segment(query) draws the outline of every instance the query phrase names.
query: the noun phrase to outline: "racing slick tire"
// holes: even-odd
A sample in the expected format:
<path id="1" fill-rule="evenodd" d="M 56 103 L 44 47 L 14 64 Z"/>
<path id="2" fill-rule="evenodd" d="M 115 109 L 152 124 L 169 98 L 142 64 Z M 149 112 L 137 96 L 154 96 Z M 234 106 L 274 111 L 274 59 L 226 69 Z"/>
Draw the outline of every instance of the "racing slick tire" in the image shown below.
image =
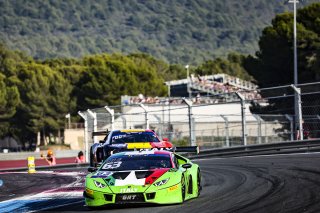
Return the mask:
<path id="1" fill-rule="evenodd" d="M 90 147 L 89 162 L 90 160 L 90 167 L 95 167 L 96 166 L 94 161 L 94 157 L 93 150 L 92 149 L 94 148 Z"/>

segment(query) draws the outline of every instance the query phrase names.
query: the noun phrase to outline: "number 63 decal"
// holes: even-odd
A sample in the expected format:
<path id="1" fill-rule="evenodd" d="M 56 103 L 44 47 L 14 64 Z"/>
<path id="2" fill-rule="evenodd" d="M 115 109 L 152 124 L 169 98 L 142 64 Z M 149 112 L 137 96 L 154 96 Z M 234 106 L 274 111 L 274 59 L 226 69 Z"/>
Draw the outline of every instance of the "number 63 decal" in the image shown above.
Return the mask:
<path id="1" fill-rule="evenodd" d="M 120 165 L 123 163 L 120 161 L 116 161 L 118 162 L 110 162 L 106 163 L 103 167 L 103 169 L 114 169 L 120 167 Z"/>

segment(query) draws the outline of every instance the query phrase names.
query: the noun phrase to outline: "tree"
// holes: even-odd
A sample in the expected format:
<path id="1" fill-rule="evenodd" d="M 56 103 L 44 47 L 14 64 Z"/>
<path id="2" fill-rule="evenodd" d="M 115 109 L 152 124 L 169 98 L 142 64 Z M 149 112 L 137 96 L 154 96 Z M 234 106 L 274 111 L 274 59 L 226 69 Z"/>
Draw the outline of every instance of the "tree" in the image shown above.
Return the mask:
<path id="1" fill-rule="evenodd" d="M 78 89 L 76 93 L 77 97 L 77 106 L 83 110 L 90 108 L 101 107 L 107 105 L 119 105 L 121 95 L 137 95 L 141 93 L 147 96 L 160 96 L 166 94 L 166 88 L 163 84 L 163 79 L 157 73 L 156 69 L 144 60 L 137 60 L 137 56 L 133 58 L 115 54 L 111 55 L 103 54 L 102 55 L 90 56 L 83 59 L 83 63 L 85 67 L 85 71 L 81 75 L 79 82 L 76 86 Z"/>
<path id="2" fill-rule="evenodd" d="M 63 78 L 61 74 L 53 70 L 49 66 L 38 64 L 33 62 L 25 64 L 18 69 L 17 74 L 19 81 L 17 85 L 21 95 L 21 103 L 17 108 L 17 112 L 13 118 L 13 122 L 17 130 L 20 137 L 24 139 L 23 141 L 34 141 L 36 137 L 37 132 L 42 132 L 43 138 L 50 133 L 57 135 L 57 132 L 63 127 L 65 115 L 68 111 L 68 105 L 72 88 L 68 81 Z"/>
<path id="3" fill-rule="evenodd" d="M 250 56 L 246 59 L 245 66 L 249 73 L 256 78 L 259 83 L 260 87 L 267 87 L 288 84 L 293 84 L 293 15 L 290 13 L 285 13 L 276 16 L 272 22 L 272 26 L 266 27 L 263 31 L 259 43 L 260 48 L 255 57 Z M 319 53 L 320 41 L 319 26 L 320 8 L 320 3 L 316 3 L 297 11 L 297 28 L 298 34 L 297 38 L 298 66 L 298 83 L 311 82 L 319 79 L 320 68 L 316 66 L 319 62 Z"/>
<path id="4" fill-rule="evenodd" d="M 239 54 L 235 53 L 230 53 L 227 57 L 227 59 L 219 58 L 217 58 L 213 60 L 209 60 L 199 66 L 195 69 L 195 73 L 198 75 L 212 75 L 222 73 L 237 77 L 246 80 L 250 81 L 254 81 L 253 77 L 249 75 L 247 71 L 244 68 L 244 61 L 245 57 Z"/>
<path id="5" fill-rule="evenodd" d="M 15 115 L 17 106 L 18 106 L 20 100 L 19 93 L 17 87 L 13 86 L 8 86 L 6 83 L 6 77 L 2 74 L 0 72 L 0 138 L 10 133 L 10 125 L 9 120 Z"/>

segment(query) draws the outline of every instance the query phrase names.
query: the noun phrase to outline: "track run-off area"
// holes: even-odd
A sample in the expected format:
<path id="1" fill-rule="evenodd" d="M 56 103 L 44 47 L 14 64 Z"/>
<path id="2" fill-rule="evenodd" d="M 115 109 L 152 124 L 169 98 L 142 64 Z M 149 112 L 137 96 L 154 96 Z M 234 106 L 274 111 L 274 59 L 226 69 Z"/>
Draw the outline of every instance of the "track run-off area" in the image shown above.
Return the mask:
<path id="1" fill-rule="evenodd" d="M 166 205 L 140 206 L 131 205 L 107 207 L 90 212 L 151 212 L 155 213 L 160 212 L 193 212 L 300 212 L 320 212 L 320 153 L 304 153 L 302 154 L 272 155 L 260 156 L 200 159 L 193 161 L 199 164 L 201 169 L 203 189 L 199 198 L 194 199 L 178 205 Z M 83 167 L 73 167 L 75 168 L 62 169 L 51 171 L 39 171 L 33 175 L 26 172 L 0 172 L 0 212 L 81 212 L 90 210 L 84 204 L 82 194 L 84 187 L 84 178 L 87 173 L 87 169 Z"/>

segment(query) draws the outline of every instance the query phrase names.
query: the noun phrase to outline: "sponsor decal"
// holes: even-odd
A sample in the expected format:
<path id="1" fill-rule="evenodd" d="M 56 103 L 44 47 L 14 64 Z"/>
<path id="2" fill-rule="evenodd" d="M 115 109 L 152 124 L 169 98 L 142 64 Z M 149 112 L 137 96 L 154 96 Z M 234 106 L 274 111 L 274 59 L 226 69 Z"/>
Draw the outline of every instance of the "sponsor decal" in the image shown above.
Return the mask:
<path id="1" fill-rule="evenodd" d="M 173 148 L 165 148 L 167 147 L 163 148 L 159 148 L 156 147 L 152 148 L 152 150 L 157 151 L 174 151 Z"/>
<path id="2" fill-rule="evenodd" d="M 136 151 L 140 151 L 138 152 L 133 152 L 135 153 L 130 152 L 126 152 L 125 155 L 131 156 L 135 155 L 133 156 L 140 155 L 145 155 L 154 154 L 154 151 L 147 149 L 140 149 Z"/>
<path id="3" fill-rule="evenodd" d="M 127 146 L 127 144 L 112 144 L 108 147 L 113 148 L 126 148 Z"/>
<path id="4" fill-rule="evenodd" d="M 136 188 L 121 188 L 120 191 L 120 193 L 133 193 L 138 191 L 138 189 Z"/>
<path id="5" fill-rule="evenodd" d="M 121 139 L 127 137 L 127 135 L 115 135 L 117 136 L 113 136 L 112 139 L 113 140 Z"/>
<path id="6" fill-rule="evenodd" d="M 170 187 L 169 186 L 168 191 L 173 191 L 177 189 L 178 189 L 178 185 L 175 185 Z"/>
<path id="7" fill-rule="evenodd" d="M 93 174 L 92 178 L 103 178 L 108 177 L 113 174 L 113 172 L 107 171 L 102 171 L 98 172 L 94 175 Z"/>
<path id="8" fill-rule="evenodd" d="M 128 149 L 147 149 L 152 148 L 151 144 L 149 142 L 147 143 L 128 143 L 127 146 Z"/>
<path id="9" fill-rule="evenodd" d="M 135 200 L 135 199 L 137 195 L 123 195 L 122 198 L 122 200 Z"/>
<path id="10" fill-rule="evenodd" d="M 115 169 L 120 167 L 122 163 L 122 161 L 117 161 L 113 162 L 109 162 L 103 165 L 102 169 L 106 170 L 111 169 Z"/>

